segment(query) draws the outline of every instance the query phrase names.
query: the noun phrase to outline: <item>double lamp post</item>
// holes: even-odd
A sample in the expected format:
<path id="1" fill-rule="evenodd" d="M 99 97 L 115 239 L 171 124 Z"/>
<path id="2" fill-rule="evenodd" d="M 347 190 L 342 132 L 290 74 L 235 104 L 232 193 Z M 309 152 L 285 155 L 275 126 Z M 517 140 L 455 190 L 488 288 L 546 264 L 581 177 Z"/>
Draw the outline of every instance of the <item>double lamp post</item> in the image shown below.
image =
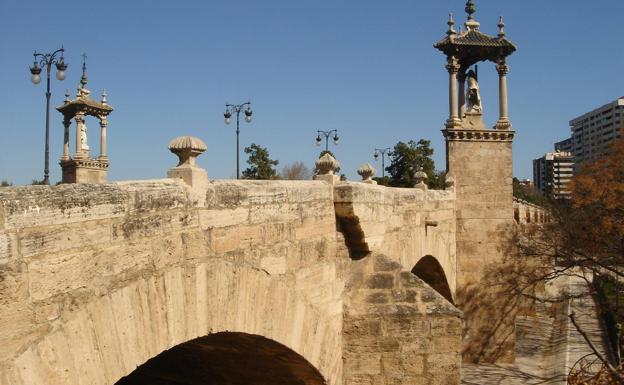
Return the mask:
<path id="1" fill-rule="evenodd" d="M 41 80 L 41 73 L 43 68 L 45 68 L 47 77 L 46 100 L 46 112 L 45 135 L 45 163 L 43 184 L 49 185 L 49 125 L 50 103 L 51 94 L 50 89 L 50 76 L 51 66 L 55 65 L 57 69 L 56 78 L 61 81 L 65 79 L 66 75 L 67 64 L 64 61 L 64 47 L 51 53 L 42 53 L 34 52 L 34 64 L 30 68 L 32 84 L 39 84 Z"/>
<path id="2" fill-rule="evenodd" d="M 236 178 L 240 180 L 240 165 L 239 158 L 240 154 L 239 143 L 240 126 L 239 121 L 241 111 L 244 111 L 244 118 L 247 123 L 251 123 L 253 113 L 250 107 L 250 101 L 240 104 L 226 104 L 226 110 L 224 114 L 224 121 L 228 126 L 231 122 L 232 114 L 235 113 L 236 115 Z"/>

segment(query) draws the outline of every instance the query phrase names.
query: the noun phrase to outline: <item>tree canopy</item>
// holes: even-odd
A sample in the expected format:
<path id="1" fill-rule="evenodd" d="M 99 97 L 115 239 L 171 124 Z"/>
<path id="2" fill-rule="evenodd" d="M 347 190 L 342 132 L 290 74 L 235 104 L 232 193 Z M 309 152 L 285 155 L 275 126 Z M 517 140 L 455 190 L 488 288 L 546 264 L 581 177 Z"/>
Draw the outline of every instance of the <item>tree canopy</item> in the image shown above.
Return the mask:
<path id="1" fill-rule="evenodd" d="M 535 224 L 519 228 L 514 240 L 514 246 L 519 257 L 514 259 L 514 270 L 505 272 L 504 279 L 510 283 L 509 289 L 541 301 L 539 287 L 561 276 L 570 276 L 583 279 L 588 287 L 587 295 L 596 295 L 601 316 L 605 319 L 614 352 L 624 348 L 624 342 L 620 330 L 624 320 L 624 313 L 620 297 L 624 297 L 624 180 L 624 135 L 613 143 L 608 154 L 592 163 L 582 164 L 570 183 L 571 199 L 567 201 L 551 201 L 548 209 L 550 221 L 544 224 Z M 606 377 L 624 381 L 621 361 L 612 363 L 598 356 L 603 361 Z M 560 300 L 570 299 L 569 294 L 562 293 Z M 594 382 L 584 382 L 584 384 L 604 384 L 613 382 Z M 581 333 L 583 329 L 575 324 Z M 569 318 L 574 322 L 572 313 Z"/>
<path id="2" fill-rule="evenodd" d="M 278 166 L 279 160 L 272 160 L 267 149 L 252 142 L 251 146 L 245 148 L 244 152 L 249 155 L 247 162 L 250 166 L 242 172 L 243 179 L 255 179 L 259 180 L 268 179 L 275 179 L 277 176 L 277 172 L 274 166 Z"/>
<path id="3" fill-rule="evenodd" d="M 417 142 L 411 140 L 406 143 L 401 141 L 396 144 L 389 155 L 390 159 L 390 165 L 385 168 L 389 175 L 389 185 L 395 187 L 414 187 L 415 183 L 414 173 L 421 169 L 427 174 L 429 187 L 438 187 L 439 183 L 439 177 L 435 170 L 435 164 L 432 158 L 433 150 L 430 146 L 430 141 L 422 139 Z"/>

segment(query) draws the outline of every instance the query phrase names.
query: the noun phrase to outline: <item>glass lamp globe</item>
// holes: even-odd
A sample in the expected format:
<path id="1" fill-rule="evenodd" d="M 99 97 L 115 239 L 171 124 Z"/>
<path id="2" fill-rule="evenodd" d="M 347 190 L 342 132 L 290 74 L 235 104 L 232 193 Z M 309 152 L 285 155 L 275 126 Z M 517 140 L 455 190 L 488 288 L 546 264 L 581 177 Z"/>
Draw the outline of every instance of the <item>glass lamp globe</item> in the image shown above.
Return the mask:
<path id="1" fill-rule="evenodd" d="M 229 117 L 225 117 L 224 120 L 225 124 L 228 125 L 231 123 L 231 118 Z"/>
<path id="2" fill-rule="evenodd" d="M 66 77 L 66 72 L 63 70 L 57 70 L 56 74 L 56 78 L 61 81 L 65 79 Z"/>
<path id="3" fill-rule="evenodd" d="M 333 141 L 335 145 L 336 143 L 336 146 L 339 142 L 339 138 L 338 136 L 334 136 Z"/>
<path id="4" fill-rule="evenodd" d="M 31 76 L 31 80 L 33 84 L 39 84 L 41 80 L 41 78 L 39 74 L 32 74 Z"/>

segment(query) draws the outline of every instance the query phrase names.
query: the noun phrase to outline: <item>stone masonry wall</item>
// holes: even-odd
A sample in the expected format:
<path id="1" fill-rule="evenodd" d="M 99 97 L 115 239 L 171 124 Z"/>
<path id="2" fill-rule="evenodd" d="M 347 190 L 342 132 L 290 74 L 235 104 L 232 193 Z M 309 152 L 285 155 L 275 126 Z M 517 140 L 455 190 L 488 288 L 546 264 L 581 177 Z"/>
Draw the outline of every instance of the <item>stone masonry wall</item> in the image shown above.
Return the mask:
<path id="1" fill-rule="evenodd" d="M 462 326 L 461 312 L 435 291 L 409 271 L 403 271 L 401 265 L 382 255 L 377 255 L 357 262 L 348 288 L 349 292 L 344 324 L 345 385 L 425 385 L 448 385 L 460 383 Z"/>
<path id="2" fill-rule="evenodd" d="M 259 182 L 211 181 L 205 192 L 205 203 L 199 204 L 182 181 L 160 180 L 99 185 L 68 185 L 7 188 L 0 190 L 0 385 L 67 384 L 110 385 L 142 363 L 166 349 L 196 337 L 226 330 L 262 335 L 289 347 L 317 367 L 330 385 L 342 382 L 342 294 L 344 283 L 335 255 L 336 233 L 331 189 L 327 184 L 315 182 Z"/>
<path id="3" fill-rule="evenodd" d="M 506 236 L 513 225 L 512 178 L 512 145 L 511 141 L 480 139 L 456 140 L 447 139 L 448 153 L 448 173 L 455 178 L 456 193 L 457 247 L 457 306 L 465 313 L 466 321 L 464 348 L 464 359 L 468 362 L 513 361 L 514 315 L 504 293 L 496 293 L 496 286 L 485 278 L 492 270 L 500 267 L 505 255 L 509 252 L 509 244 Z"/>
<path id="4" fill-rule="evenodd" d="M 440 264 L 445 273 L 447 282 L 453 294 L 455 293 L 456 271 L 456 260 L 455 237 L 456 230 L 455 213 L 455 194 L 453 190 L 448 191 L 392 188 L 361 183 L 345 183 L 335 186 L 334 195 L 338 223 L 347 234 L 353 258 L 357 259 L 369 253 L 383 253 L 399 263 L 405 270 L 410 271 L 422 257 L 432 255 Z"/>
<path id="5" fill-rule="evenodd" d="M 399 357 L 403 347 L 419 357 L 405 373 L 404 384 L 423 376 L 419 383 L 458 383 L 459 369 L 455 362 L 459 342 L 455 341 L 460 321 L 457 309 L 408 271 L 426 254 L 440 259 L 450 285 L 454 285 L 454 193 L 377 187 L 359 183 L 343 183 L 332 186 L 326 182 L 244 181 L 213 181 L 192 188 L 180 180 L 168 179 L 93 185 L 30 186 L 0 189 L 0 385 L 63 384 L 111 385 L 149 359 L 170 348 L 198 337 L 225 331 L 260 335 L 284 345 L 306 359 L 332 385 L 343 384 L 343 365 L 362 368 L 357 353 L 358 339 L 372 350 L 386 339 L 359 328 L 359 323 L 376 322 L 400 343 L 389 350 L 383 365 L 409 365 Z M 371 256 L 387 249 L 386 272 L 395 284 L 391 287 L 368 288 L 360 285 L 363 270 L 375 276 Z M 368 289 L 379 290 L 377 298 L 388 297 L 388 303 L 368 307 Z M 381 381 L 380 373 L 397 382 L 402 370 L 388 368 L 373 377 Z M 353 258 L 361 243 L 369 248 L 366 254 Z M 343 344 L 352 344 L 354 349 L 343 355 Z M 344 292 L 347 280 L 355 291 Z"/>

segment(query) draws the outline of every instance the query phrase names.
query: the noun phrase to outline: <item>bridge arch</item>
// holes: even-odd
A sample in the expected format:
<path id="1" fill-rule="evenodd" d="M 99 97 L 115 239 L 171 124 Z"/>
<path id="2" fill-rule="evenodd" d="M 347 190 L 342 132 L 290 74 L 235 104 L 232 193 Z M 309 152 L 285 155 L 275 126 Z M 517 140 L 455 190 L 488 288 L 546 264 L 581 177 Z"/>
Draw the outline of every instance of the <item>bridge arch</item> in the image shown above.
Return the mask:
<path id="1" fill-rule="evenodd" d="M 340 384 L 342 374 L 342 340 L 336 336 L 342 321 L 334 303 L 313 303 L 306 298 L 304 288 L 280 276 L 275 276 L 251 266 L 215 259 L 189 266 L 175 266 L 158 275 L 140 278 L 84 304 L 77 304 L 77 308 L 65 317 L 44 337 L 31 345 L 15 359 L 4 378 L 12 385 L 48 384 L 53 385 L 112 385 L 151 359 L 189 341 L 214 341 L 227 335 L 232 340 L 238 335 L 240 341 L 251 338 L 263 342 L 266 349 L 277 349 L 278 357 L 292 359 L 295 364 L 293 372 L 315 379 L 310 385 L 326 384 L 318 379 L 323 377 L 328 385 Z"/>
<path id="2" fill-rule="evenodd" d="M 127 376 L 118 381 L 115 385 L 147 385 L 171 383 L 182 385 L 204 384 L 209 385 L 225 384 L 232 385 L 324 385 L 325 381 L 320 373 L 303 357 L 287 347 L 272 340 L 256 335 L 232 332 L 220 332 L 186 342 L 169 349 L 144 363 Z"/>
<path id="3" fill-rule="evenodd" d="M 430 255 L 426 255 L 420 259 L 412 269 L 411 272 L 417 276 L 440 294 L 450 302 L 454 304 L 452 293 L 445 273 L 443 268 L 436 258 Z"/>

